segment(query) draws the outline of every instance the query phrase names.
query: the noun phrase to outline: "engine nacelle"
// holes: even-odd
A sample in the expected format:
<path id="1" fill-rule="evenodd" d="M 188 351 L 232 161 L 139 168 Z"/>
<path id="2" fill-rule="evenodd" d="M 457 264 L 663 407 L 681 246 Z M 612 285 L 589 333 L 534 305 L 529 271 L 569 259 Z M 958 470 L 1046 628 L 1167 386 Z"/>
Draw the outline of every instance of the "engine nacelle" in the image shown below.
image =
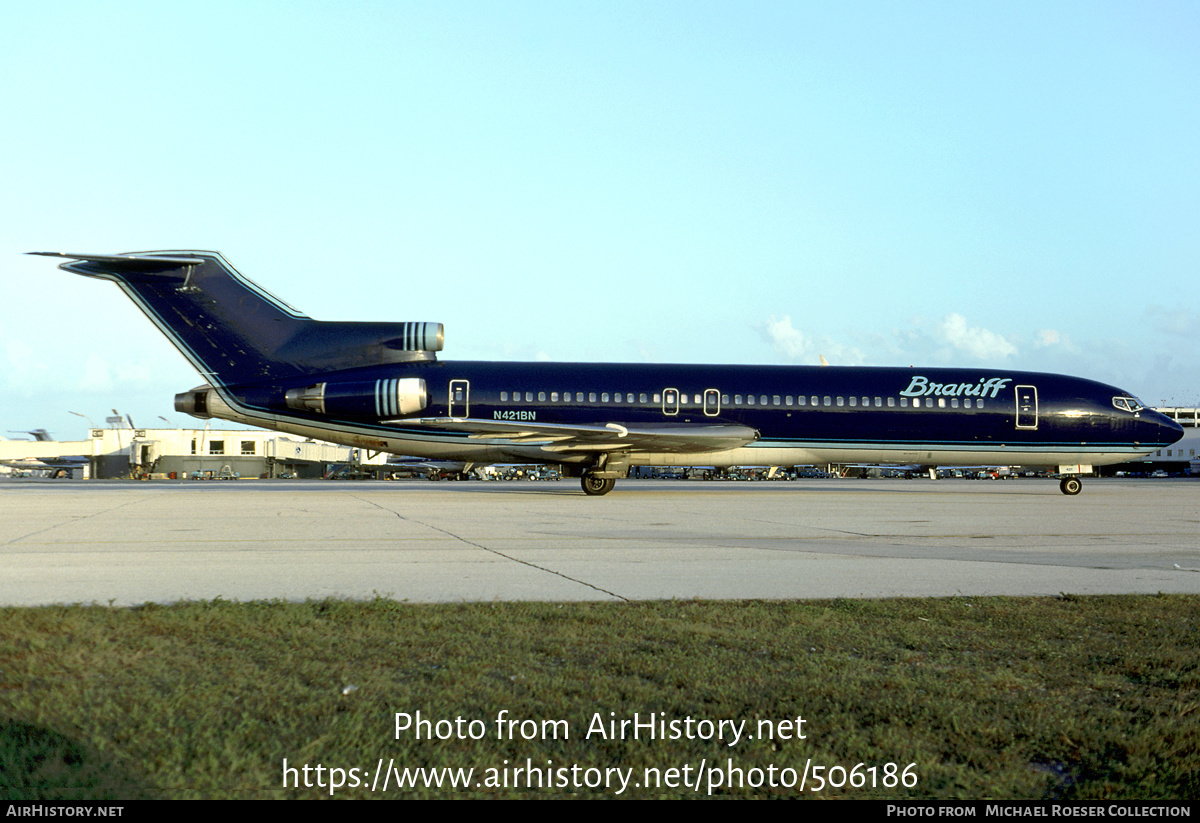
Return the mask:
<path id="1" fill-rule="evenodd" d="M 407 322 L 400 325 L 401 334 L 394 338 L 385 342 L 384 346 L 392 349 L 404 351 L 442 351 L 444 344 L 444 328 L 442 323 L 422 322 Z"/>
<path id="2" fill-rule="evenodd" d="M 177 412 L 182 412 L 201 419 L 210 419 L 212 415 L 208 408 L 208 398 L 211 391 L 210 387 L 205 386 L 181 393 L 176 394 L 174 400 L 174 407 Z"/>
<path id="3" fill-rule="evenodd" d="M 202 419 L 218 418 L 240 422 L 248 419 L 231 408 L 212 386 L 200 386 L 186 392 L 176 394 L 174 402 L 175 410 Z"/>
<path id="4" fill-rule="evenodd" d="M 428 395 L 425 381 L 421 378 L 394 378 L 376 381 L 337 383 L 324 382 L 288 390 L 284 396 L 288 408 L 311 411 L 323 415 L 377 420 L 406 416 L 424 410 L 428 404 Z"/>

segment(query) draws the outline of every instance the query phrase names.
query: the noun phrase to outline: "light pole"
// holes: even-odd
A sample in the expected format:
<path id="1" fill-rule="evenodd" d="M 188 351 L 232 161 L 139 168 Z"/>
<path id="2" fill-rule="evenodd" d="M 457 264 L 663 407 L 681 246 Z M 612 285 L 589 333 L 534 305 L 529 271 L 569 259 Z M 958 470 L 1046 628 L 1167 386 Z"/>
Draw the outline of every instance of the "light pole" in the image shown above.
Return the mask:
<path id="1" fill-rule="evenodd" d="M 68 410 L 68 414 L 69 413 L 73 415 L 78 416 L 86 420 L 89 424 L 89 429 L 95 429 L 96 427 L 94 423 L 91 418 L 81 413 L 76 412 Z"/>

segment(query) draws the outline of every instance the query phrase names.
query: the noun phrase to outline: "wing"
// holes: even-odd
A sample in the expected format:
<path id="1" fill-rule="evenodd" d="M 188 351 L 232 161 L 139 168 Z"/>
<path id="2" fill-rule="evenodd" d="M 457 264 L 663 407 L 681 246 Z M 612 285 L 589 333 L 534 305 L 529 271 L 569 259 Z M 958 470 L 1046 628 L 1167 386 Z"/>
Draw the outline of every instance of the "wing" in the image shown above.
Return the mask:
<path id="1" fill-rule="evenodd" d="M 626 425 L 613 422 L 602 425 L 579 425 L 443 417 L 390 421 L 386 422 L 410 425 L 414 423 L 434 429 L 467 433 L 471 439 L 499 440 L 515 445 L 536 446 L 548 451 L 567 452 L 588 452 L 619 451 L 681 453 L 722 451 L 740 447 L 758 439 L 759 433 L 750 427 L 735 425 L 692 425 L 688 424 Z"/>

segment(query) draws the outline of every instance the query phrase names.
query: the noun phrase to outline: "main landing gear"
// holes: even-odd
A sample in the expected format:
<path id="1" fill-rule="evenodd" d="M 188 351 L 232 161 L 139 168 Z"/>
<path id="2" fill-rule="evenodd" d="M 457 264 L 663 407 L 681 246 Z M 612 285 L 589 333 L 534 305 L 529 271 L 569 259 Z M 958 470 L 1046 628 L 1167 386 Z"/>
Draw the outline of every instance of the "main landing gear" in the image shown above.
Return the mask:
<path id="1" fill-rule="evenodd" d="M 1060 489 L 1063 494 L 1072 496 L 1080 494 L 1082 487 L 1082 482 L 1080 478 L 1075 476 L 1068 476 L 1062 478 L 1060 482 Z"/>
<path id="2" fill-rule="evenodd" d="M 609 493 L 615 486 L 615 479 L 611 478 L 601 478 L 589 473 L 584 473 L 581 477 L 581 485 L 585 494 L 591 496 L 600 496 Z"/>

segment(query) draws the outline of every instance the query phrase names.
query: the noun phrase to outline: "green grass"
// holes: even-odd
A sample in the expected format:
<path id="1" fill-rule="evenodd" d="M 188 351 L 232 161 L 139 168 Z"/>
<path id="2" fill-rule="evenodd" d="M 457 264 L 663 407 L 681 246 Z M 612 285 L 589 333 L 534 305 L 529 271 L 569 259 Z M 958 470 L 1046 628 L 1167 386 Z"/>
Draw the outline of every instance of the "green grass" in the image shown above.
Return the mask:
<path id="1" fill-rule="evenodd" d="M 657 602 L 632 604 L 522 604 L 407 605 L 380 598 L 372 602 L 235 603 L 220 600 L 128 609 L 103 606 L 0 609 L 0 792 L 6 799 L 289 798 L 328 796 L 329 773 L 319 786 L 283 787 L 283 764 L 346 770 L 337 797 L 613 796 L 616 789 L 514 785 L 513 767 L 679 771 L 703 796 L 717 773 L 698 771 L 732 763 L 750 783 L 773 769 L 790 783 L 809 765 L 806 789 L 723 784 L 713 794 L 751 797 L 1194 798 L 1200 796 L 1200 596 L 927 599 L 823 602 Z M 594 719 L 803 720 L 804 739 L 616 740 L 584 736 Z M 378 762 L 399 768 L 475 768 L 471 787 L 368 790 Z M 396 713 L 476 722 L 483 738 L 417 740 L 410 732 L 396 734 Z M 496 719 L 566 721 L 569 738 L 539 733 L 534 739 L 497 739 Z M 837 784 L 858 764 L 874 768 L 876 786 L 828 786 L 814 793 L 816 765 Z M 696 797 L 696 790 L 676 785 L 626 789 L 629 797 Z M 507 764 L 507 788 L 473 785 Z M 916 786 L 897 785 L 896 775 L 910 765 Z"/>

